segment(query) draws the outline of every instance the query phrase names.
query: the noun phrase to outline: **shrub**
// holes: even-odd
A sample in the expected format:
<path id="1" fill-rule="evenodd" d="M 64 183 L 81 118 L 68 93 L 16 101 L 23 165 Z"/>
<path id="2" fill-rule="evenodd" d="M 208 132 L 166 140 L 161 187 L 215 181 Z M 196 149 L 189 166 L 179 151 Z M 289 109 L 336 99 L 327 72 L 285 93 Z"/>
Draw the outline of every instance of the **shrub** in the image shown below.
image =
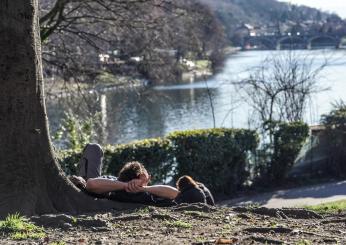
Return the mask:
<path id="1" fill-rule="evenodd" d="M 292 123 L 276 123 L 273 127 L 273 141 L 269 147 L 265 147 L 252 154 L 258 148 L 259 137 L 256 131 L 240 129 L 212 129 L 174 132 L 165 138 L 149 139 L 128 144 L 104 147 L 105 153 L 103 163 L 103 174 L 117 175 L 124 163 L 131 161 L 141 161 L 152 175 L 154 183 L 165 182 L 172 176 L 174 180 L 183 175 L 189 175 L 208 186 L 213 192 L 221 194 L 232 194 L 242 186 L 249 176 L 251 169 L 250 158 L 261 164 L 259 171 L 252 177 L 261 184 L 281 183 L 292 166 L 309 132 L 308 125 L 300 122 Z M 76 174 L 77 166 L 81 154 L 75 150 L 66 150 L 59 153 L 60 162 L 66 174 Z"/>
<path id="2" fill-rule="evenodd" d="M 322 123 L 325 127 L 326 131 L 326 137 L 329 147 L 328 151 L 329 159 L 330 173 L 335 176 L 342 177 L 346 176 L 346 115 L 346 105 L 343 101 L 341 103 L 334 105 L 334 109 L 328 114 L 322 116 Z"/>
<path id="3" fill-rule="evenodd" d="M 256 148 L 258 143 L 258 136 L 255 131 L 230 129 L 212 129 L 208 130 L 198 130 L 172 133 L 166 138 L 149 139 L 128 144 L 104 147 L 103 174 L 117 175 L 124 163 L 131 161 L 137 161 L 142 162 L 151 174 L 154 183 L 161 182 L 167 182 L 170 176 L 175 179 L 185 174 L 189 175 L 206 184 L 213 191 L 228 194 L 232 193 L 242 185 L 248 176 L 248 153 Z M 76 174 L 77 170 L 77 166 L 81 153 L 74 150 L 66 150 L 59 153 L 60 163 L 64 171 L 68 174 Z"/>
<path id="4" fill-rule="evenodd" d="M 127 162 L 134 161 L 138 161 L 144 164 L 147 169 L 152 176 L 153 183 L 164 182 L 168 177 L 171 171 L 172 167 L 171 146 L 169 140 L 157 138 L 158 139 L 148 139 L 127 144 L 112 146 L 109 145 L 104 148 L 103 171 L 103 175 L 117 175 L 123 165 Z M 82 153 L 78 150 L 71 150 L 58 151 L 58 159 L 61 166 L 65 173 L 69 175 L 77 174 L 78 170 L 78 163 Z"/>
<path id="5" fill-rule="evenodd" d="M 184 175 L 189 175 L 207 185 L 213 192 L 228 194 L 234 193 L 244 182 L 248 175 L 248 153 L 256 148 L 258 144 L 258 136 L 255 131 L 230 129 L 211 129 L 207 130 L 200 130 L 177 132 L 170 134 L 168 137 L 172 142 L 176 165 L 175 178 Z"/>
<path id="6" fill-rule="evenodd" d="M 80 118 L 72 113 L 73 112 L 64 113 L 66 114 L 58 130 L 54 133 L 52 138 L 55 145 L 66 147 L 70 149 L 78 151 L 82 150 L 85 145 L 92 140 L 93 137 L 96 133 L 96 129 L 97 123 L 100 119 L 100 115 L 101 114 L 97 113 L 89 118 L 85 119 Z"/>
<path id="7" fill-rule="evenodd" d="M 291 123 L 277 123 L 273 134 L 274 138 L 273 143 L 273 150 L 270 163 L 268 170 L 272 182 L 278 183 L 282 182 L 293 165 L 296 158 L 302 146 L 309 134 L 309 126 L 302 122 L 293 122 Z"/>
<path id="8" fill-rule="evenodd" d="M 63 150 L 57 151 L 57 155 L 58 161 L 60 165 L 64 172 L 68 175 L 73 175 L 77 174 L 78 170 L 78 164 L 81 157 L 81 151 L 79 150 L 74 149 L 71 149 L 67 150 Z"/>

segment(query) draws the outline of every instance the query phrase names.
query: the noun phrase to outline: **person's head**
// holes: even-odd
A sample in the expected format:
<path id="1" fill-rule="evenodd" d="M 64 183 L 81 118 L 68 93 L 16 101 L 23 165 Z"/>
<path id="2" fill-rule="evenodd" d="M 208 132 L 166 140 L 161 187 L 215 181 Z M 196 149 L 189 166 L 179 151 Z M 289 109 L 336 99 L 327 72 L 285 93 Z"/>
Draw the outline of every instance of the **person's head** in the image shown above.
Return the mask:
<path id="1" fill-rule="evenodd" d="M 186 175 L 181 177 L 180 177 L 176 183 L 176 186 L 179 191 L 182 192 L 185 190 L 192 188 L 197 188 L 198 186 L 196 182 L 192 179 L 192 177 Z"/>
<path id="2" fill-rule="evenodd" d="M 136 161 L 132 162 L 127 162 L 119 172 L 118 176 L 118 180 L 124 182 L 128 182 L 134 179 L 140 179 L 143 181 L 143 185 L 147 185 L 148 184 L 150 180 L 150 176 L 144 166 L 140 163 Z"/>

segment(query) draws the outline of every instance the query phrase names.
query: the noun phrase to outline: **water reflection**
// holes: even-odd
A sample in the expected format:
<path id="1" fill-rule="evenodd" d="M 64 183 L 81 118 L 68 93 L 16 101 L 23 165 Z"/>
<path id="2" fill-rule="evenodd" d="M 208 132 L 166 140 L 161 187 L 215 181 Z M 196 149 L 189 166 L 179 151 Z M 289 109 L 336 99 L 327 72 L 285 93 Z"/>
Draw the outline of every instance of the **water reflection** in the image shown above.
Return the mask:
<path id="1" fill-rule="evenodd" d="M 52 132 L 56 131 L 64 118 L 64 113 L 67 111 L 77 114 L 80 118 L 85 119 L 97 113 L 101 113 L 101 129 L 96 140 L 101 143 L 107 143 L 111 144 L 122 143 L 126 143 L 134 140 L 162 136 L 176 130 L 204 128 L 208 128 L 213 126 L 212 116 L 209 98 L 206 89 L 192 89 L 152 90 L 139 90 L 117 91 L 111 91 L 101 94 L 94 93 L 83 97 L 63 98 L 47 101 L 48 115 Z M 216 96 L 217 89 L 211 89 L 210 93 L 212 97 Z"/>

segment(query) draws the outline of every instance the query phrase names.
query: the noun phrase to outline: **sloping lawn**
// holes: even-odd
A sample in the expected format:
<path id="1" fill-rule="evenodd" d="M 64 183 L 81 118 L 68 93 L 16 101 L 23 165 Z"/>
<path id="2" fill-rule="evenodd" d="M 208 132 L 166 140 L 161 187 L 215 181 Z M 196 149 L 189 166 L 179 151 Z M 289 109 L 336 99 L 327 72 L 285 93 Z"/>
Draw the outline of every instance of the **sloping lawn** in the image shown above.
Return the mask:
<path id="1" fill-rule="evenodd" d="M 305 208 L 321 213 L 336 213 L 344 211 L 346 211 L 346 200 L 342 200 L 340 201 L 332 202 L 318 205 L 312 206 L 306 206 Z"/>

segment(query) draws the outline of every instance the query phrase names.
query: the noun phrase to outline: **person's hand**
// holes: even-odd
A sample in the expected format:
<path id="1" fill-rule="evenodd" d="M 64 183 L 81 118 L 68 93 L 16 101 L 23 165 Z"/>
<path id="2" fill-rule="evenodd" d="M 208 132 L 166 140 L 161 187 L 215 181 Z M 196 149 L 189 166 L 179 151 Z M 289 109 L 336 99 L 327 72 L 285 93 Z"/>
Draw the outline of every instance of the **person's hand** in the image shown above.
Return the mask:
<path id="1" fill-rule="evenodd" d="M 139 178 L 142 182 L 141 186 L 147 186 L 149 183 L 151 179 L 151 175 L 147 174 L 149 173 L 144 173 L 143 175 L 142 173 L 139 177 Z"/>
<path id="2" fill-rule="evenodd" d="M 142 182 L 142 180 L 138 179 L 134 179 L 128 182 L 126 187 L 125 188 L 126 191 L 131 193 L 135 193 L 143 191 Z"/>
<path id="3" fill-rule="evenodd" d="M 71 175 L 73 176 L 69 176 L 71 177 L 69 178 L 71 182 L 79 188 L 81 189 L 85 189 L 86 187 L 86 182 L 82 177 L 74 175 Z"/>

